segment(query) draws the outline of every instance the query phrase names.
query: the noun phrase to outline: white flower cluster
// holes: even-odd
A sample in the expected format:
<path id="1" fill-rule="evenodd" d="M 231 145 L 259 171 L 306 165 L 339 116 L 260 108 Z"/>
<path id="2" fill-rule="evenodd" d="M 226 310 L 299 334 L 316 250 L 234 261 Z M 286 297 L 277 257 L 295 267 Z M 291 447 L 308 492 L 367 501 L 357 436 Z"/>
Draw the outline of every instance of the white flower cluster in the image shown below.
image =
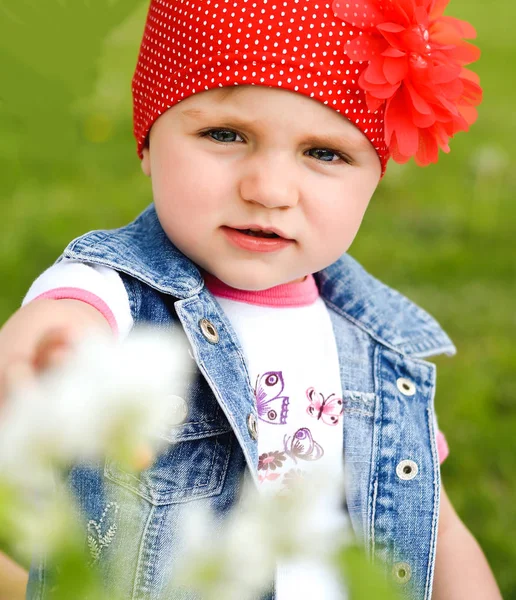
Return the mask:
<path id="1" fill-rule="evenodd" d="M 139 330 L 121 342 L 109 337 L 91 337 L 80 342 L 63 365 L 18 388 L 11 394 L 0 415 L 0 478 L 20 484 L 23 489 L 36 491 L 35 498 L 52 482 L 50 464 L 66 466 L 78 462 L 101 461 L 107 455 L 141 468 L 171 441 L 169 425 L 177 422 L 177 397 L 185 395 L 188 384 L 184 374 L 188 369 L 188 351 L 181 339 L 152 330 Z M 344 483 L 333 474 L 315 470 L 308 476 L 292 480 L 288 494 L 264 494 L 247 479 L 236 505 L 223 520 L 211 513 L 208 498 L 203 510 L 184 505 L 179 520 L 184 528 L 178 541 L 182 546 L 180 564 L 175 565 L 167 598 L 184 597 L 184 590 L 198 594 L 204 600 L 255 600 L 269 590 L 275 578 L 280 581 L 295 581 L 298 600 L 312 599 L 315 593 L 309 588 L 311 573 L 325 580 L 324 598 L 343 600 L 347 597 L 333 562 L 336 551 L 351 540 L 344 508 Z M 25 519 L 16 517 L 16 529 L 29 547 L 42 551 L 57 548 L 73 534 L 73 514 L 68 512 L 68 496 L 60 495 L 46 506 L 44 514 L 38 510 L 26 511 Z"/>
<path id="2" fill-rule="evenodd" d="M 175 599 L 179 587 L 196 591 L 203 600 L 255 600 L 270 589 L 276 573 L 281 573 L 281 580 L 292 575 L 298 578 L 296 597 L 301 600 L 313 597 L 313 589 L 308 589 L 311 577 L 302 577 L 308 571 L 326 577 L 324 597 L 345 600 L 346 593 L 332 562 L 338 549 L 352 541 L 348 523 L 342 506 L 344 495 L 343 482 L 326 472 L 314 470 L 309 477 L 301 478 L 293 484 L 290 493 L 281 495 L 261 494 L 247 481 L 240 501 L 224 521 L 216 520 L 210 511 L 184 507 L 181 519 L 183 527 L 181 538 L 181 563 L 177 568 L 170 597 Z M 318 587 L 322 583 L 319 576 Z"/>
<path id="3" fill-rule="evenodd" d="M 171 440 L 162 436 L 164 425 L 173 422 L 176 406 L 172 400 L 185 392 L 188 384 L 184 374 L 188 359 L 187 350 L 180 338 L 151 329 L 136 330 L 122 342 L 108 336 L 95 335 L 79 342 L 62 366 L 47 372 L 34 381 L 19 385 L 8 397 L 0 415 L 0 476 L 32 487 L 45 480 L 49 463 L 67 465 L 75 462 L 96 461 L 109 454 L 137 468 L 148 466 L 155 454 Z"/>

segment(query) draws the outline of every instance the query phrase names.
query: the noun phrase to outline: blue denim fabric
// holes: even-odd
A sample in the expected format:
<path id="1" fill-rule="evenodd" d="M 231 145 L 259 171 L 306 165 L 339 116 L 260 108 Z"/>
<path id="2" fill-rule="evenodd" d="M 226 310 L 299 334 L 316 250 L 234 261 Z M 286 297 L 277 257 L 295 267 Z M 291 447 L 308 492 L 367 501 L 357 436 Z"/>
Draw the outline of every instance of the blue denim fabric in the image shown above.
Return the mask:
<path id="1" fill-rule="evenodd" d="M 88 534 L 101 548 L 96 560 L 123 598 L 156 600 L 164 598 L 166 577 L 172 577 L 180 548 L 176 543 L 184 508 L 192 503 L 210 508 L 223 518 L 238 499 L 244 476 L 257 482 L 258 446 L 247 426 L 249 415 L 257 416 L 251 383 L 239 341 L 222 309 L 205 286 L 198 268 L 168 240 L 151 205 L 134 223 L 117 230 L 92 232 L 72 242 L 59 260 L 76 260 L 111 267 L 120 272 L 127 290 L 134 321 L 182 331 L 191 346 L 193 383 L 189 391 L 189 413 L 184 424 L 169 427 L 177 442 L 161 455 L 153 466 L 136 478 L 113 463 L 71 469 L 70 482 L 88 524 Z M 371 276 L 349 255 L 345 255 L 315 276 L 322 297 L 330 312 L 338 347 L 344 404 L 344 456 L 348 479 L 346 502 L 354 532 L 389 576 L 404 568 L 400 589 L 404 598 L 430 600 L 434 568 L 441 472 L 436 448 L 434 406 L 435 366 L 423 359 L 442 353 L 455 354 L 454 345 L 433 318 L 396 291 Z M 34 600 L 48 597 L 51 579 L 42 560 L 33 564 L 27 598 Z M 397 467 L 402 460 L 415 461 L 419 471 L 413 479 L 398 476 Z M 115 576 L 106 557 L 123 549 L 123 577 Z M 218 343 L 209 342 L 200 329 L 200 320 L 208 318 L 219 334 Z M 408 378 L 415 386 L 415 395 L 404 395 L 397 385 L 398 378 Z M 118 493 L 116 504 L 110 500 L 114 491 Z M 181 598 L 192 598 L 186 591 Z"/>

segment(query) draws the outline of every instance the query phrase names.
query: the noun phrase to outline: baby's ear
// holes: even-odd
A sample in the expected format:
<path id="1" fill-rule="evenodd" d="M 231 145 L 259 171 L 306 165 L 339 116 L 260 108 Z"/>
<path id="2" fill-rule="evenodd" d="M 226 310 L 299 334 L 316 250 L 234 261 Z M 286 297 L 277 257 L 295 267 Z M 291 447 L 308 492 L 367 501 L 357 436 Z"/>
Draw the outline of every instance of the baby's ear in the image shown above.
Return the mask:
<path id="1" fill-rule="evenodd" d="M 141 163 L 141 167 L 143 172 L 147 177 L 151 177 L 150 156 L 148 147 L 145 147 L 142 151 L 143 157 Z"/>

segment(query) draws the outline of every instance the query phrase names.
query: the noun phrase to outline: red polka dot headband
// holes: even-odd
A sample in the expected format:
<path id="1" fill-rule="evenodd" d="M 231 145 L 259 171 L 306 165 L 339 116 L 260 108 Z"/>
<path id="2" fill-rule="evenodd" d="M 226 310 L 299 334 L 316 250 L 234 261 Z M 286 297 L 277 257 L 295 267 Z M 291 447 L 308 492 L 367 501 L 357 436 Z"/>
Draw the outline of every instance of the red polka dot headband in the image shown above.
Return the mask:
<path id="1" fill-rule="evenodd" d="M 133 83 L 134 129 L 140 159 L 151 126 L 162 113 L 182 100 L 196 93 L 220 87 L 250 84 L 287 89 L 320 101 L 343 115 L 358 127 L 373 145 L 380 159 L 383 173 L 390 155 L 398 162 L 405 162 L 413 156 L 419 165 L 437 162 L 439 149 L 449 152 L 448 140 L 458 131 L 466 131 L 475 120 L 482 94 L 477 75 L 463 67 L 479 58 L 479 50 L 461 38 L 475 38 L 475 30 L 467 23 L 442 14 L 449 0 L 259 0 L 151 0 L 149 11 Z"/>

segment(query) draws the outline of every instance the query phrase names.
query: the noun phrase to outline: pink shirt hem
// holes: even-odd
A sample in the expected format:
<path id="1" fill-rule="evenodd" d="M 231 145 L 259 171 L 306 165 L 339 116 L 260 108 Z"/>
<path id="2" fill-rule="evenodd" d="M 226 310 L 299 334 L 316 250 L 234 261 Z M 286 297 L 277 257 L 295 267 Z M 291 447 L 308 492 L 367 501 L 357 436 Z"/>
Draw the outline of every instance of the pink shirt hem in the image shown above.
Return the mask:
<path id="1" fill-rule="evenodd" d="M 118 326 L 114 314 L 106 303 L 100 298 L 94 294 L 79 288 L 69 287 L 62 287 L 50 290 L 41 294 L 33 299 L 55 299 L 53 300 L 66 299 L 78 300 L 88 304 L 99 311 L 107 321 L 115 335 L 118 335 Z"/>

